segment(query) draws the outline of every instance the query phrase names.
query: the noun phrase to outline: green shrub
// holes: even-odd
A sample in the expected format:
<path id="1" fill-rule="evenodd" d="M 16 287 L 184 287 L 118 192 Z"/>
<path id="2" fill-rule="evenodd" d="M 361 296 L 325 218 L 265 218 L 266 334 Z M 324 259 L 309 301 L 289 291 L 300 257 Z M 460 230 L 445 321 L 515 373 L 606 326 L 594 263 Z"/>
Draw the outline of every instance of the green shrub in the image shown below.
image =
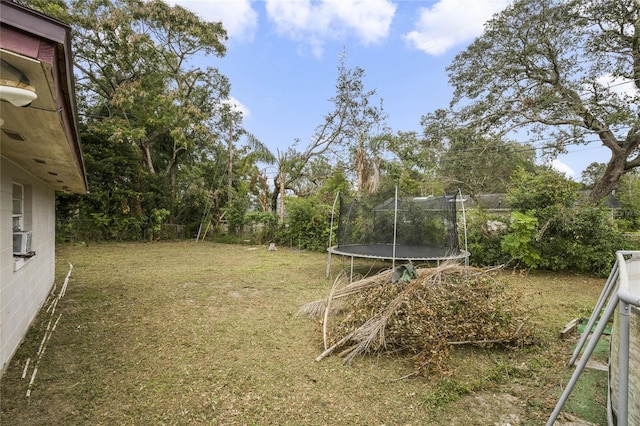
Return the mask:
<path id="1" fill-rule="evenodd" d="M 610 271 L 615 259 L 615 252 L 626 248 L 625 239 L 612 220 L 609 212 L 605 209 L 597 207 L 583 207 L 560 213 L 556 220 L 556 225 L 553 234 L 556 238 L 549 238 L 547 242 L 547 256 L 549 260 L 549 268 L 553 270 L 563 270 L 568 269 L 579 272 L 591 273 L 601 276 L 606 276 Z"/>
<path id="2" fill-rule="evenodd" d="M 321 202 L 314 198 L 290 198 L 286 200 L 287 221 L 279 226 L 276 235 L 276 239 L 280 245 L 289 245 L 302 249 L 307 249 L 315 251 L 325 251 L 329 239 L 331 206 Z"/>
<path id="3" fill-rule="evenodd" d="M 471 263 L 478 266 L 487 266 L 512 262 L 528 268 L 578 272 L 604 276 L 608 275 L 615 260 L 615 251 L 640 248 L 640 239 L 625 237 L 613 219 L 609 210 L 603 207 L 582 206 L 577 203 L 578 198 L 577 185 L 549 169 L 543 168 L 534 173 L 521 171 L 515 176 L 509 191 L 509 200 L 513 210 L 510 218 L 489 215 L 479 210 L 467 215 L 468 247 L 471 254 Z M 488 226 L 496 221 L 509 225 L 507 229 Z"/>
<path id="4" fill-rule="evenodd" d="M 262 244 L 270 242 L 274 239 L 277 225 L 277 219 L 273 212 L 250 212 L 246 214 L 246 220 L 247 224 L 257 224 L 257 231 L 251 234 L 251 236 L 255 243 Z"/>
<path id="5" fill-rule="evenodd" d="M 522 213 L 515 210 L 512 214 L 512 219 L 510 225 L 510 232 L 503 237 L 501 241 L 501 246 L 505 253 L 509 254 L 513 258 L 522 261 L 527 267 L 536 268 L 547 266 L 548 260 L 542 256 L 540 244 L 538 244 L 540 230 L 538 229 L 539 219 L 535 215 L 535 209 L 527 213 Z"/>
<path id="6" fill-rule="evenodd" d="M 499 215 L 490 215 L 483 211 L 473 210 L 467 212 L 466 216 L 467 228 L 467 246 L 470 253 L 470 261 L 473 265 L 480 266 L 491 266 L 504 264 L 509 261 L 510 257 L 501 249 L 501 239 L 506 234 L 507 226 L 509 219 Z"/>

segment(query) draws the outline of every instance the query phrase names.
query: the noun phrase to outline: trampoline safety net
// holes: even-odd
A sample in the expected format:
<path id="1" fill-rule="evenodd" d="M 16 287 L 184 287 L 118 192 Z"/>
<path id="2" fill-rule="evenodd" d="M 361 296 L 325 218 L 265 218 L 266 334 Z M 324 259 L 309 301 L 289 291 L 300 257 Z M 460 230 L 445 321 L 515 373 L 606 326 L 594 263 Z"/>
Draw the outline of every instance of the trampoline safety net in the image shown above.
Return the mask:
<path id="1" fill-rule="evenodd" d="M 440 259 L 458 256 L 460 252 L 458 237 L 456 211 L 456 195 L 447 196 L 409 197 L 394 194 L 386 197 L 380 195 L 365 199 L 351 199 L 340 194 L 337 239 L 335 251 L 359 257 L 368 257 L 392 259 Z"/>

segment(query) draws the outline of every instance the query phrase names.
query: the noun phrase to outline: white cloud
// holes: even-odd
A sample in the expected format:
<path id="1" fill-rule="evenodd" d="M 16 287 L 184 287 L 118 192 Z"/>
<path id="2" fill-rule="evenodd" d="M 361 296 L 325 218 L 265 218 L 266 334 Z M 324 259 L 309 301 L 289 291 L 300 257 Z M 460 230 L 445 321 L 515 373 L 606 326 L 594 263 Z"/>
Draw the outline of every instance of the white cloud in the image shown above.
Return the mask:
<path id="1" fill-rule="evenodd" d="M 177 4 L 195 13 L 202 19 L 212 22 L 222 22 L 231 40 L 248 40 L 252 39 L 257 28 L 258 22 L 257 12 L 252 8 L 250 0 L 211 0 L 207 1 L 199 0 L 169 0 L 169 4 Z"/>
<path id="2" fill-rule="evenodd" d="M 561 161 L 557 159 L 554 159 L 549 162 L 550 166 L 555 170 L 565 175 L 568 179 L 573 179 L 576 175 L 575 171 L 569 166 Z"/>
<path id="3" fill-rule="evenodd" d="M 388 37 L 391 23 L 397 7 L 389 0 L 322 0 L 316 3 L 309 0 L 292 1 L 288 0 L 267 0 L 266 9 L 268 17 L 274 24 L 278 33 L 311 47 L 314 55 L 318 57 L 322 55 L 325 42 L 354 34 L 364 44 L 375 44 Z"/>
<path id="4" fill-rule="evenodd" d="M 482 34 L 485 22 L 491 18 L 494 14 L 502 11 L 512 0 L 441 0 L 429 8 L 420 8 L 420 15 L 415 25 L 415 29 L 404 36 L 407 41 L 414 47 L 432 55 L 438 55 L 461 43 L 465 43 Z"/>
<path id="5" fill-rule="evenodd" d="M 250 116 L 251 112 L 247 106 L 242 103 L 237 99 L 234 97 L 229 97 L 228 99 L 223 101 L 223 103 L 229 104 L 233 110 L 236 110 L 242 113 L 244 119 L 248 118 Z"/>

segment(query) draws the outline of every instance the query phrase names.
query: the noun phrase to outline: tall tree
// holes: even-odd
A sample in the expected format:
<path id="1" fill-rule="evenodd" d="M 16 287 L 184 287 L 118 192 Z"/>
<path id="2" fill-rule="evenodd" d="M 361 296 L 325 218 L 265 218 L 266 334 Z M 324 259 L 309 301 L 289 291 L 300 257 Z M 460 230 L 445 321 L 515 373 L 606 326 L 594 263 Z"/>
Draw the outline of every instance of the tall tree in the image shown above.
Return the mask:
<path id="1" fill-rule="evenodd" d="M 563 151 L 568 144 L 598 141 L 612 152 L 604 175 L 591 191 L 591 202 L 596 203 L 613 190 L 623 174 L 640 166 L 640 122 L 639 118 L 640 82 L 640 4 L 631 0 L 595 0 L 587 2 L 576 0 L 518 0 L 488 22 L 482 35 L 454 59 L 448 70 L 450 82 L 454 88 L 453 103 L 466 123 L 505 133 L 523 127 L 541 140 L 552 138 L 554 150 Z"/>
<path id="2" fill-rule="evenodd" d="M 220 122 L 221 122 L 219 138 L 226 141 L 227 151 L 227 204 L 231 207 L 233 192 L 233 163 L 235 150 L 235 146 L 245 131 L 241 126 L 242 114 L 229 103 L 223 103 L 220 109 Z"/>
<path id="3" fill-rule="evenodd" d="M 421 135 L 416 132 L 404 132 L 400 131 L 395 135 L 390 135 L 387 148 L 394 158 L 382 163 L 382 167 L 386 170 L 387 175 L 393 178 L 406 193 L 422 196 L 441 194 L 443 189 L 441 184 L 438 180 L 438 166 L 440 157 L 444 148 L 440 138 L 426 137 L 426 133 Z"/>
<path id="4" fill-rule="evenodd" d="M 367 194 L 375 193 L 380 187 L 382 178 L 381 174 L 382 170 L 383 156 L 387 149 L 391 139 L 389 135 L 381 134 L 373 136 L 366 130 L 361 132 L 358 138 L 358 143 L 354 151 L 355 158 L 353 162 L 356 170 L 357 180 L 357 190 L 358 194 Z"/>
<path id="5" fill-rule="evenodd" d="M 333 109 L 324 117 L 324 121 L 316 129 L 307 148 L 303 151 L 296 151 L 295 146 L 280 158 L 279 172 L 274 178 L 274 185 L 276 189 L 272 196 L 272 210 L 277 211 L 278 197 L 284 195 L 283 190 L 292 189 L 294 180 L 301 178 L 306 165 L 312 159 L 320 156 L 332 154 L 344 158 L 345 155 L 353 155 L 356 160 L 359 156 L 366 158 L 366 150 L 372 138 L 377 135 L 376 131 L 383 132 L 383 126 L 386 115 L 383 110 L 381 101 L 379 106 L 373 105 L 371 99 L 375 94 L 375 90 L 365 91 L 363 80 L 366 71 L 359 67 L 349 69 L 346 65 L 346 54 L 342 53 L 340 57 L 337 80 L 335 85 L 336 93 L 329 101 L 333 104 Z M 361 167 L 366 167 L 369 163 L 361 157 L 356 163 Z"/>
<path id="6" fill-rule="evenodd" d="M 477 199 L 477 196 L 483 193 L 506 193 L 510 179 L 519 167 L 530 171 L 535 168 L 535 151 L 530 147 L 523 146 L 516 142 L 506 142 L 497 137 L 485 136 L 461 131 L 452 137 L 450 144 L 442 157 L 439 169 L 439 173 L 447 191 L 454 192 L 459 188 L 472 198 Z"/>
<path id="7" fill-rule="evenodd" d="M 17 3 L 35 10 L 37 10 L 47 15 L 57 19 L 68 24 L 71 20 L 68 11 L 68 7 L 65 0 L 13 0 Z"/>
<path id="8" fill-rule="evenodd" d="M 226 146 L 226 168 L 227 180 L 226 184 L 227 206 L 229 207 L 233 204 L 234 190 L 238 182 L 236 174 L 248 177 L 252 180 L 255 173 L 255 167 L 258 162 L 269 165 L 274 164 L 276 158 L 262 142 L 242 126 L 243 116 L 241 111 L 229 102 L 223 102 L 218 109 L 218 121 L 216 125 L 215 135 L 218 140 L 223 141 Z"/>
<path id="9" fill-rule="evenodd" d="M 636 171 L 632 173 L 628 173 L 622 178 L 619 186 L 616 192 L 616 198 L 619 202 L 621 207 L 621 215 L 625 220 L 621 225 L 626 226 L 626 230 L 634 232 L 638 230 L 638 219 L 640 216 L 640 173 Z"/>
<path id="10" fill-rule="evenodd" d="M 593 189 L 596 184 L 601 181 L 605 173 L 607 167 L 605 163 L 593 162 L 582 171 L 581 176 L 581 182 L 589 189 Z"/>
<path id="11" fill-rule="evenodd" d="M 215 67 L 194 67 L 192 61 L 197 55 L 222 57 L 225 53 L 226 32 L 221 24 L 202 21 L 193 13 L 179 6 L 170 7 L 164 1 L 120 0 L 75 0 L 70 3 L 71 20 L 74 32 L 74 53 L 81 110 L 90 129 L 98 133 L 109 135 L 112 143 L 130 143 L 139 149 L 142 167 L 150 174 L 164 176 L 170 182 L 174 198 L 177 184 L 176 178 L 181 160 L 212 145 L 215 141 L 211 136 L 220 102 L 228 96 L 229 82 Z"/>
<path id="12" fill-rule="evenodd" d="M 454 192 L 460 189 L 473 198 L 482 193 L 501 193 L 506 192 L 509 180 L 516 170 L 522 168 L 532 172 L 535 166 L 535 150 L 530 146 L 505 140 L 497 134 L 483 133 L 483 127 L 465 126 L 460 123 L 457 115 L 444 110 L 437 110 L 436 112 L 423 116 L 421 122 L 424 129 L 424 150 L 431 153 L 431 157 L 436 163 L 438 179 L 446 191 Z"/>

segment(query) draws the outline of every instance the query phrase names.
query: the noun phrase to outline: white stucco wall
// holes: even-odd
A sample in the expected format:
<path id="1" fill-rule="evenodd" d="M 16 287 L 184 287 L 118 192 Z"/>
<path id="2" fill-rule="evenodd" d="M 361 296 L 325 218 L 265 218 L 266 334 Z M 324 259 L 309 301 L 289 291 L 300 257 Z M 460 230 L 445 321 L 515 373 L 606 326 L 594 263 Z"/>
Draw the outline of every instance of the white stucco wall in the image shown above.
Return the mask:
<path id="1" fill-rule="evenodd" d="M 28 329 L 48 295 L 53 285 L 55 277 L 55 193 L 53 189 L 39 181 L 3 157 L 0 166 L 0 358 L 1 374 L 23 339 Z M 13 181 L 25 185 L 25 209 L 27 214 L 25 222 L 25 229 L 33 232 L 32 248 L 37 254 L 24 262 L 20 268 L 16 270 L 13 254 L 12 217 L 12 201 Z"/>

